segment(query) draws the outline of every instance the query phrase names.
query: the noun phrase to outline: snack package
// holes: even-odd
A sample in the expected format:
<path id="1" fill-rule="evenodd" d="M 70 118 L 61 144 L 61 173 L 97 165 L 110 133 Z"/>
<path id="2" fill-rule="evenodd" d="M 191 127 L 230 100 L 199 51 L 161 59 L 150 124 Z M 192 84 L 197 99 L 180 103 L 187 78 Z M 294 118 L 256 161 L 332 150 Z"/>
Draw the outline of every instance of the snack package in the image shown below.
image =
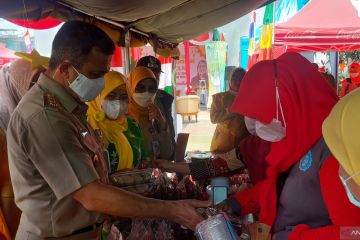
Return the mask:
<path id="1" fill-rule="evenodd" d="M 120 171 L 113 174 L 109 177 L 111 182 L 116 186 L 121 187 L 134 186 L 134 185 L 150 183 L 153 179 L 153 169 L 149 168 L 147 169 L 136 170 L 126 171 Z"/>

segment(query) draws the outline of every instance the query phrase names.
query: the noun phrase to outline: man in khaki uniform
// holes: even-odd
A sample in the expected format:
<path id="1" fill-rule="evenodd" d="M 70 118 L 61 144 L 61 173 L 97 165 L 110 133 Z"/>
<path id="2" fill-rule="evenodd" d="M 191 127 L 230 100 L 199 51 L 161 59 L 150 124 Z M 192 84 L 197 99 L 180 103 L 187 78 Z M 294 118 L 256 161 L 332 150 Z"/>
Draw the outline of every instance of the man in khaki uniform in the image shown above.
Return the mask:
<path id="1" fill-rule="evenodd" d="M 201 219 L 194 207 L 206 207 L 209 203 L 192 200 L 182 201 L 163 201 L 145 198 L 108 185 L 106 164 L 103 158 L 103 150 L 93 131 L 86 122 L 86 114 L 87 107 L 83 102 L 93 100 L 101 91 L 104 85 L 103 76 L 109 69 L 109 65 L 114 49 L 113 43 L 104 32 L 92 25 L 76 21 L 72 21 L 64 24 L 55 37 L 48 71 L 40 76 L 37 84 L 25 95 L 12 115 L 7 131 L 10 174 L 14 189 L 16 205 L 23 211 L 16 239 L 56 239 L 97 239 L 101 228 L 101 213 L 125 217 L 154 217 L 170 219 L 193 229 Z"/>

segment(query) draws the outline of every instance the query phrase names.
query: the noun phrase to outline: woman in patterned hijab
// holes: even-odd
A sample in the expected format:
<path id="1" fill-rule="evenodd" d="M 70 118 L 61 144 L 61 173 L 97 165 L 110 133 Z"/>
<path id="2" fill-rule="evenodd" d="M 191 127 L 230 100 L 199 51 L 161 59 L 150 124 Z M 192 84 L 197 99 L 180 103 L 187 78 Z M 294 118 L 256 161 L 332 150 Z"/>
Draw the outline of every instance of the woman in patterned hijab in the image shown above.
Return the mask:
<path id="1" fill-rule="evenodd" d="M 46 69 L 40 67 L 33 69 L 30 62 L 20 59 L 5 65 L 0 70 L 0 128 L 6 130 L 11 114 L 21 99 L 37 80 L 41 72 L 42 72 Z"/>

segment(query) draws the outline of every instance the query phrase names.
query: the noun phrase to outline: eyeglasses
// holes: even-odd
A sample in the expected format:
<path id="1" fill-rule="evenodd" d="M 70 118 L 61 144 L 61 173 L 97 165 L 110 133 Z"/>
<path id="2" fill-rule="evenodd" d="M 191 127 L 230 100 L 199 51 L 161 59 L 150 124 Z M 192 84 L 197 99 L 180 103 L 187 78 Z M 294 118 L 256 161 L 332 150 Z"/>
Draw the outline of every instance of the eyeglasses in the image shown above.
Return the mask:
<path id="1" fill-rule="evenodd" d="M 135 91 L 137 93 L 143 93 L 145 92 L 156 93 L 158 89 L 158 87 L 156 86 L 150 85 L 152 86 L 147 86 L 140 84 L 136 86 Z"/>
<path id="2" fill-rule="evenodd" d="M 112 100 L 128 101 L 129 100 L 128 95 L 129 94 L 120 93 L 122 94 L 112 92 L 106 96 L 107 99 Z"/>

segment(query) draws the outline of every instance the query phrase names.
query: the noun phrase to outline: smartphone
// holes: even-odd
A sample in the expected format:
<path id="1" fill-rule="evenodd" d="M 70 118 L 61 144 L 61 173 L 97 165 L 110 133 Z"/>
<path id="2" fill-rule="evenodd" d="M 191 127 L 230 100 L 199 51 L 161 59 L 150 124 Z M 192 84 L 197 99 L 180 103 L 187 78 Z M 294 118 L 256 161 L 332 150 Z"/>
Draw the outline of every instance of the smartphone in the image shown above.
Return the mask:
<path id="1" fill-rule="evenodd" d="M 227 199 L 228 193 L 228 188 L 225 186 L 214 186 L 212 187 L 213 193 L 213 204 L 215 205 Z"/>

